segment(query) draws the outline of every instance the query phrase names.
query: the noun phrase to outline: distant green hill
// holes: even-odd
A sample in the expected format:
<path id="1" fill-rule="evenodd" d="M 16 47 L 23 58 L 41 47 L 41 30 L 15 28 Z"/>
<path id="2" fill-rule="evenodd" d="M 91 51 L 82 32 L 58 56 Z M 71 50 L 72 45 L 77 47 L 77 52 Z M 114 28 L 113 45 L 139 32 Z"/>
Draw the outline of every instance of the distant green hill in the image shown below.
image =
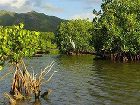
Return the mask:
<path id="1" fill-rule="evenodd" d="M 57 27 L 61 22 L 65 21 L 65 20 L 58 18 L 58 17 L 45 15 L 44 13 L 38 13 L 34 11 L 29 12 L 25 13 L 19 13 L 11 12 L 3 10 L 0 10 L 0 25 L 5 26 L 9 26 L 20 23 L 21 22 L 25 24 L 25 29 L 33 30 L 37 31 L 48 32 L 56 32 Z"/>

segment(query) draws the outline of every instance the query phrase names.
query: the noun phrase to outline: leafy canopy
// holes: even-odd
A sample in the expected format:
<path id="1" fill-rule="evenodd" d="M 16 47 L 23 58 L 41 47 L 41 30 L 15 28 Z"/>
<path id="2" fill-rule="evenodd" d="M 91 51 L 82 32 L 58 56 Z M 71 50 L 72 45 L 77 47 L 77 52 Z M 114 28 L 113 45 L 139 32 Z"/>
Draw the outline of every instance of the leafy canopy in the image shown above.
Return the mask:
<path id="1" fill-rule="evenodd" d="M 84 52 L 88 52 L 93 51 L 93 47 L 91 45 L 92 34 L 91 36 L 92 23 L 88 20 L 83 20 L 79 19 L 77 20 L 69 20 L 71 21 L 61 23 L 61 24 L 58 30 L 57 40 L 58 46 L 61 52 L 65 53 L 70 52 L 77 52 L 75 53 Z"/>
<path id="2" fill-rule="evenodd" d="M 55 41 L 55 34 L 52 32 L 41 32 L 39 38 L 39 49 L 40 47 L 39 51 L 40 50 L 43 52 L 49 52 L 50 49 L 54 49 L 57 48 L 57 44 L 56 46 L 54 39 Z"/>
<path id="3" fill-rule="evenodd" d="M 95 36 L 93 36 L 94 41 L 94 45 L 97 51 L 98 50 L 104 49 L 105 51 L 120 52 L 129 52 L 135 54 L 139 52 L 140 50 L 140 10 L 140 1 L 138 0 L 133 0 L 133 3 L 132 0 L 104 0 L 104 1 L 101 7 L 102 7 L 102 12 L 103 12 L 101 16 L 96 23 L 97 25 L 97 30 L 94 30 L 95 34 Z M 99 42 L 101 43 L 98 43 Z"/>
<path id="4" fill-rule="evenodd" d="M 22 23 L 16 26 L 6 27 L 0 27 L 0 58 L 1 62 L 6 60 L 10 60 L 12 62 L 18 62 L 24 57 L 29 57 L 33 55 L 38 47 L 38 41 L 39 37 L 38 39 L 40 33 L 39 32 L 31 31 L 23 29 L 24 25 Z"/>

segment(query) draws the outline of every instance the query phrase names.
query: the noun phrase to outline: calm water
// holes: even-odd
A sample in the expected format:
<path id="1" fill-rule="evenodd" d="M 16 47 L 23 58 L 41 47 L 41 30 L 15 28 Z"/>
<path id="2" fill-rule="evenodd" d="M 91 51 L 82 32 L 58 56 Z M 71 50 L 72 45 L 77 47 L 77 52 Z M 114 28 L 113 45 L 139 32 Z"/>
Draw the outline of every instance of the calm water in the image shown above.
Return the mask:
<path id="1" fill-rule="evenodd" d="M 140 63 L 115 63 L 107 61 L 94 61 L 92 56 L 53 56 L 47 55 L 49 56 L 37 57 L 36 57 L 31 60 L 26 61 L 26 62 L 30 69 L 34 69 L 36 73 L 37 72 L 41 69 L 42 69 L 54 60 L 55 64 L 53 68 L 52 67 L 52 71 L 56 70 L 57 72 L 49 83 L 42 86 L 42 93 L 50 87 L 53 91 L 48 100 L 40 99 L 40 101 L 36 102 L 35 103 L 33 99 L 28 102 L 19 102 L 18 105 L 140 105 Z M 2 93 L 10 91 L 10 81 L 11 75 L 10 75 L 4 80 L 0 81 L 0 104 L 3 105 L 7 105 L 7 100 L 3 97 Z M 7 67 L 6 69 L 1 72 L 0 71 L 0 76 L 2 76 L 6 71 L 7 73 Z"/>

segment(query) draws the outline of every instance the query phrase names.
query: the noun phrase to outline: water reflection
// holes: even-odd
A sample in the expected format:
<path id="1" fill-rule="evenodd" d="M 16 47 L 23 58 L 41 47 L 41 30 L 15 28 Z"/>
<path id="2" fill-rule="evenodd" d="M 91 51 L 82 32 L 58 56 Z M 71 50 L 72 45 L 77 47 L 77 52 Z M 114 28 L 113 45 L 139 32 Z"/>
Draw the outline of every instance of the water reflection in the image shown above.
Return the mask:
<path id="1" fill-rule="evenodd" d="M 35 102 L 34 101 L 32 105 L 42 105 L 40 100 L 38 99 L 36 99 Z"/>
<path id="2" fill-rule="evenodd" d="M 108 61 L 94 61 L 92 56 L 52 56 L 48 55 L 43 57 L 38 58 L 34 58 L 30 61 L 30 65 L 28 66 L 31 66 L 35 68 L 35 72 L 39 72 L 41 68 L 43 68 L 52 61 L 54 60 L 56 62 L 53 68 L 51 69 L 58 71 L 52 79 L 49 84 L 44 84 L 42 88 L 42 94 L 46 89 L 51 88 L 53 91 L 46 101 L 45 99 L 40 98 L 40 100 L 26 102 L 26 103 L 22 102 L 18 105 L 139 105 L 140 95 L 140 67 L 139 63 L 115 63 Z M 8 78 L 1 82 L 0 95 L 4 91 L 9 91 L 9 86 L 5 85 L 6 83 L 10 83 L 9 76 Z"/>
<path id="3" fill-rule="evenodd" d="M 96 98 L 94 104 L 101 104 L 122 105 L 133 104 L 137 105 L 138 104 L 140 89 L 140 79 L 138 78 L 140 75 L 139 67 L 139 63 L 125 63 L 127 64 L 119 63 L 114 63 L 107 61 L 94 61 L 94 68 L 95 74 L 93 75 L 91 74 L 93 77 L 92 80 L 88 81 L 89 84 L 93 86 L 87 90 L 89 90 L 89 94 Z"/>

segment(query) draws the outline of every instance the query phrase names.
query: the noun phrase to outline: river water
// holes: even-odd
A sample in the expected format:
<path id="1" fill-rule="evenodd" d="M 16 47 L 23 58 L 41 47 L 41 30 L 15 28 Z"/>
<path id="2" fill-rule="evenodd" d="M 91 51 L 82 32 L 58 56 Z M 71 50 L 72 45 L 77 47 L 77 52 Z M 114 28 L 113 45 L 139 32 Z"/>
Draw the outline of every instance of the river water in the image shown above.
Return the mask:
<path id="1" fill-rule="evenodd" d="M 89 55 L 83 56 L 68 56 L 50 55 L 46 55 L 42 57 L 35 57 L 29 60 L 26 60 L 26 63 L 30 69 L 34 69 L 36 73 L 40 71 L 40 70 L 44 68 L 53 61 L 55 61 L 55 65 L 53 66 L 52 71 L 58 71 L 49 83 L 42 86 L 42 93 L 49 88 L 53 90 L 53 91 L 46 101 L 40 97 L 40 101 L 34 102 L 34 98 L 27 102 L 20 102 L 16 105 L 140 105 L 140 63 L 138 62 L 124 63 L 105 61 L 95 61 L 93 60 L 93 56 Z M 5 79 L 0 81 L 0 105 L 7 105 L 7 99 L 4 98 L 3 95 L 4 92 L 8 92 L 10 90 L 10 86 L 11 80 L 12 75 L 8 75 Z M 1 76 L 7 72 L 8 67 L 4 67 L 6 69 L 0 72 L 0 76 Z M 46 76 L 46 80 L 48 77 L 50 76 Z"/>

